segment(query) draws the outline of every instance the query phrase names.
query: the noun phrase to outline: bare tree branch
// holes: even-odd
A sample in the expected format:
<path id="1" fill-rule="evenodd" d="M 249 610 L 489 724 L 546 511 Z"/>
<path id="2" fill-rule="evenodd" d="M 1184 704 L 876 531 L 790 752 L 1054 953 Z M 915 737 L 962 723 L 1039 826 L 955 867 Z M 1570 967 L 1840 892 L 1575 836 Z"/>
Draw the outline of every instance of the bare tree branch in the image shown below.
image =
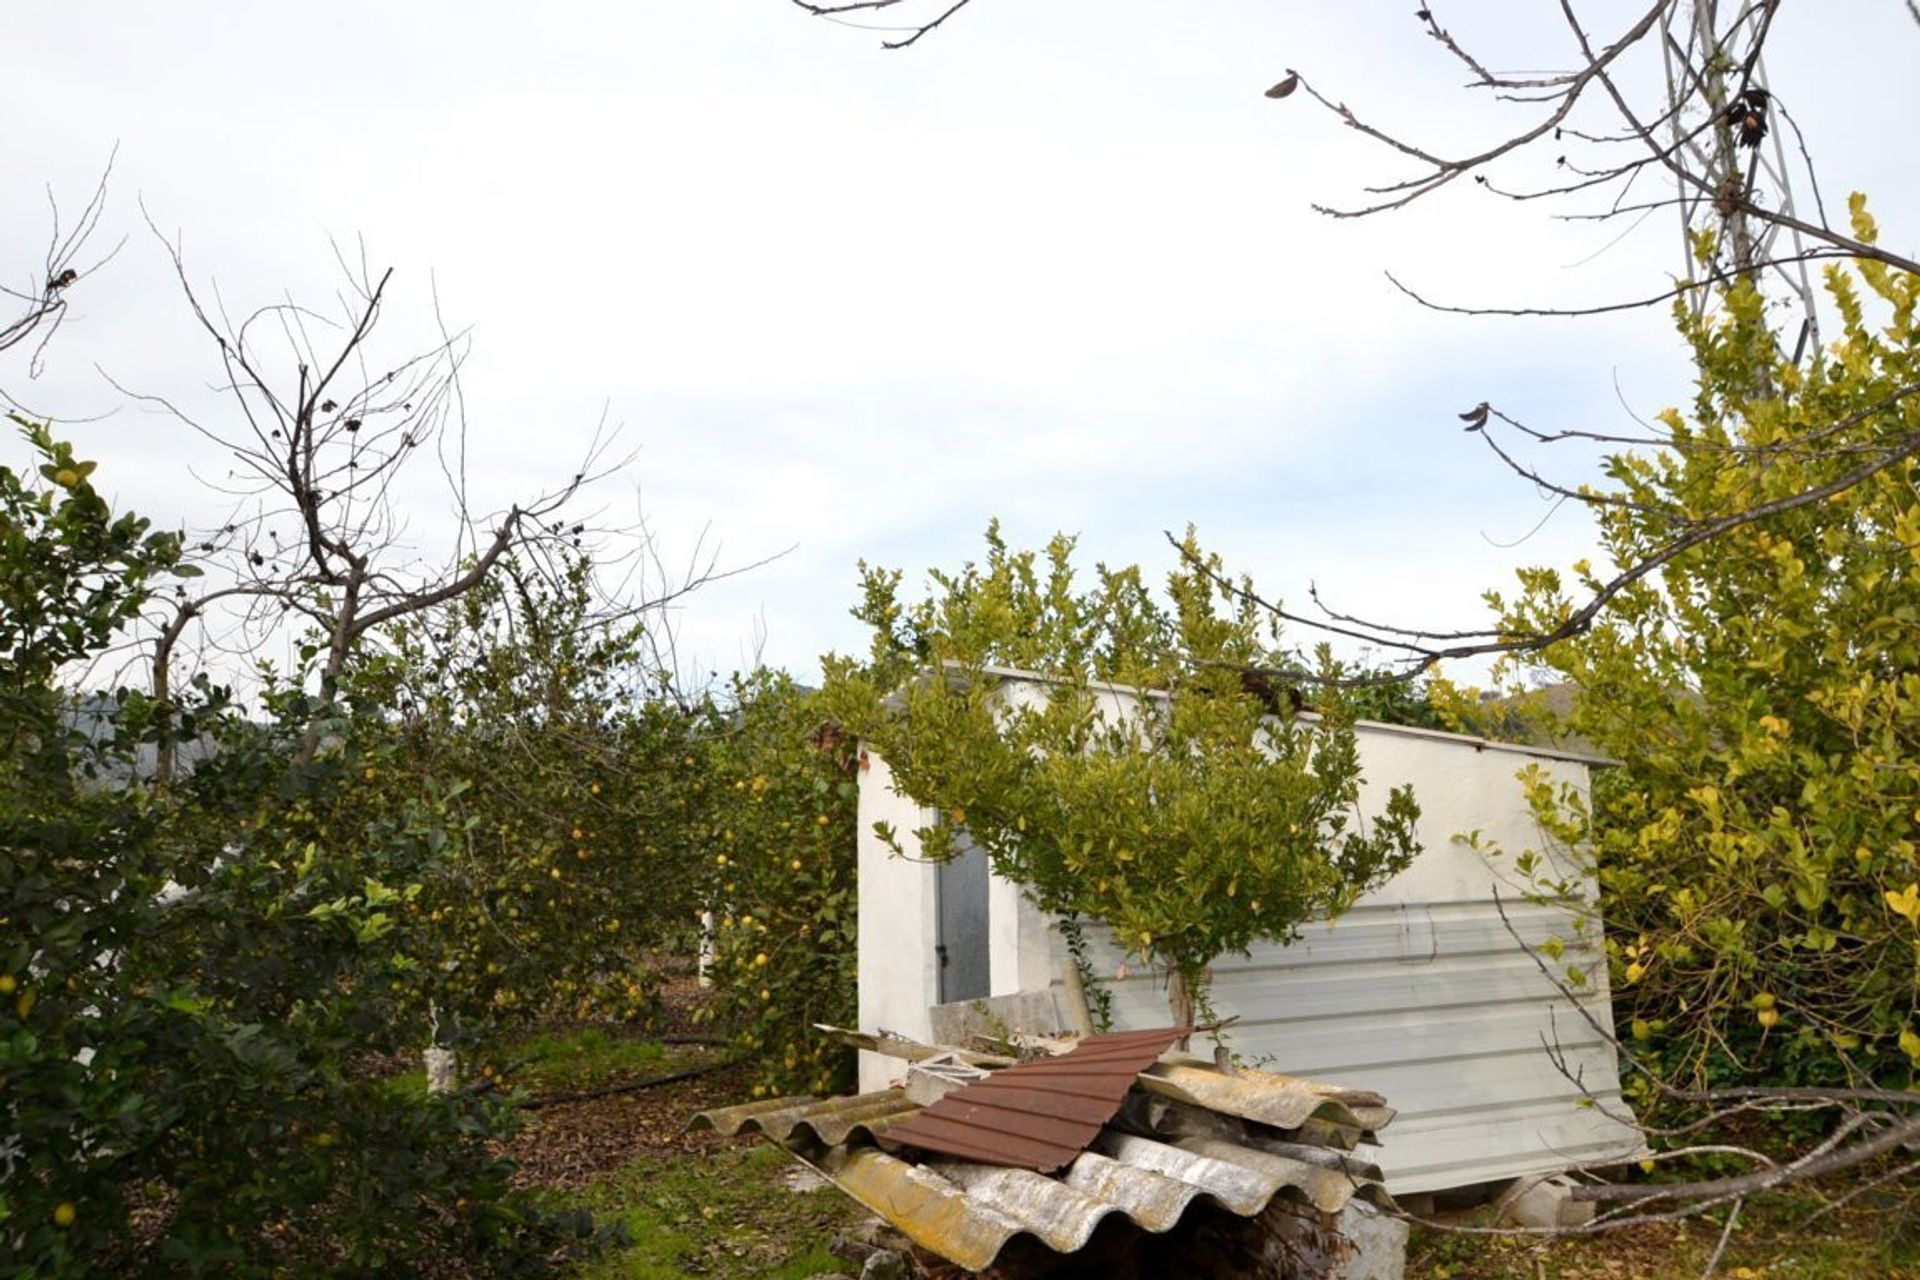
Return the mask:
<path id="1" fill-rule="evenodd" d="M 10 318 L 0 313 L 0 353 L 39 335 L 28 363 L 28 377 L 38 376 L 45 347 L 57 331 L 65 315 L 71 291 L 116 256 L 124 240 L 95 260 L 82 262 L 83 253 L 97 231 L 106 206 L 106 196 L 115 157 L 111 154 L 91 195 L 70 227 L 62 230 L 60 207 L 51 190 L 47 193 L 51 213 L 48 246 L 36 277 L 20 290 L 0 284 L 0 299 L 10 299 L 20 307 Z"/>
<path id="2" fill-rule="evenodd" d="M 319 654 L 313 673 L 322 708 L 335 702 L 350 661 L 380 629 L 471 592 L 513 554 L 541 563 L 550 549 L 582 547 L 587 522 L 564 515 L 583 490 L 627 462 L 609 455 L 610 440 L 598 432 L 571 477 L 484 520 L 473 515 L 464 480 L 465 420 L 459 381 L 467 340 L 440 323 L 440 344 L 383 368 L 371 351 L 394 274 L 354 267 L 335 245 L 336 260 L 349 273 L 336 318 L 288 301 L 258 307 L 233 324 L 224 306 L 208 307 L 191 280 L 178 242 L 162 238 L 191 313 L 214 344 L 225 375 L 220 387 L 239 411 L 235 422 L 220 424 L 196 419 L 162 397 L 144 396 L 217 445 L 235 465 L 217 489 L 232 496 L 242 510 L 195 544 L 203 566 L 222 568 L 229 581 L 197 595 L 182 594 L 154 639 L 151 682 L 156 698 L 169 705 L 182 633 L 222 604 L 244 604 L 241 625 L 258 639 L 279 630 L 286 615 L 297 613 L 318 629 Z M 452 549 L 437 566 L 413 559 L 395 485 L 423 447 L 436 458 L 455 524 Z M 323 740 L 321 719 L 307 728 L 296 763 L 310 763 Z"/>
<path id="3" fill-rule="evenodd" d="M 1226 575 L 1184 549 L 1182 541 L 1169 530 L 1162 533 L 1191 566 L 1209 578 L 1221 592 L 1283 620 L 1401 654 L 1397 669 L 1337 681 L 1342 687 L 1362 687 L 1413 679 L 1445 661 L 1536 652 L 1587 631 L 1616 597 L 1678 557 L 1745 526 L 1826 501 L 1920 453 L 1920 430 L 1904 429 L 1885 442 L 1866 449 L 1866 459 L 1820 484 L 1710 519 L 1693 521 L 1655 552 L 1627 566 L 1592 591 L 1584 602 L 1549 629 L 1518 634 L 1502 629 L 1476 629 L 1445 632 L 1368 622 L 1323 609 L 1321 617 L 1290 610 Z M 1906 384 L 1865 409 L 1815 432 L 1827 436 L 1897 408 L 1920 390 L 1920 383 Z M 1315 678 L 1297 671 L 1278 673 L 1293 678 Z M 1567 496 L 1580 497 L 1578 491 L 1555 489 Z"/>
<path id="4" fill-rule="evenodd" d="M 848 0 L 842 3 L 813 3 L 808 0 L 790 0 L 793 4 L 813 15 L 832 19 L 851 12 L 887 9 L 903 2 L 903 0 Z M 904 29 L 910 33 L 899 39 L 883 42 L 883 49 L 894 50 L 909 47 L 940 26 L 969 4 L 972 0 L 952 0 L 935 18 Z"/>

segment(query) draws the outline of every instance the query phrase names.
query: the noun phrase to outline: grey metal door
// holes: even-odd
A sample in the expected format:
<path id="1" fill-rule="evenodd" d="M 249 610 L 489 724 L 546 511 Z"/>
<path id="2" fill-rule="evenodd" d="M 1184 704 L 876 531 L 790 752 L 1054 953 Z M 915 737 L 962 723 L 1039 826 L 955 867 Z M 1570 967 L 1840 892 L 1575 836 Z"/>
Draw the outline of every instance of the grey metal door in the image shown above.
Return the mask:
<path id="1" fill-rule="evenodd" d="M 990 992 L 988 949 L 988 864 L 985 854 L 962 835 L 959 854 L 936 867 L 938 914 L 939 1001 L 945 1003 L 985 998 Z"/>

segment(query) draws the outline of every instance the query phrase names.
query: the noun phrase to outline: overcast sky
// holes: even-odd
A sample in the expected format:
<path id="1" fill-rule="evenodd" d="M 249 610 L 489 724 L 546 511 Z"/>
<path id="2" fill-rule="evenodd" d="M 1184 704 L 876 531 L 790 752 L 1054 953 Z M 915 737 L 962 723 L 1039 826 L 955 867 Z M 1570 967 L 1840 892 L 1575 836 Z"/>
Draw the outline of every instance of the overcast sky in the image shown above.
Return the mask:
<path id="1" fill-rule="evenodd" d="M 1661 313 L 1582 321 L 1469 319 L 1425 313 L 1392 290 L 1383 271 L 1461 303 L 1589 303 L 1654 292 L 1679 268 L 1677 222 L 1661 213 L 1632 237 L 1459 191 L 1383 217 L 1339 222 L 1311 211 L 1406 170 L 1304 99 L 1261 96 L 1291 65 L 1360 111 L 1448 150 L 1491 140 L 1507 117 L 1471 96 L 1404 1 L 1336 4 L 1251 0 L 980 0 L 911 51 L 881 52 L 877 34 L 811 19 L 782 0 L 276 5 L 10 4 L 0 51 L 10 101 L 0 131 L 0 271 L 30 287 L 50 223 L 45 189 L 74 210 L 118 146 L 101 243 L 127 246 L 81 289 L 36 381 L 9 364 L 0 388 L 66 425 L 120 500 L 172 524 L 209 511 L 192 478 L 225 465 L 180 423 L 131 405 L 105 378 L 217 415 L 216 364 L 140 211 L 181 242 L 192 278 L 237 310 L 288 296 L 324 303 L 338 286 L 332 240 L 397 269 L 384 349 L 397 354 L 434 341 L 431 301 L 474 338 L 465 379 L 475 506 L 497 508 L 571 472 L 604 414 L 637 459 L 594 500 L 617 520 L 639 503 L 670 554 L 687 554 L 703 534 L 737 564 L 792 547 L 777 563 L 699 593 L 680 615 L 690 665 L 727 671 L 753 655 L 807 674 L 823 650 L 864 644 L 849 616 L 860 558 L 919 573 L 976 555 L 990 516 L 1031 546 L 1059 528 L 1079 534 L 1086 559 L 1169 564 L 1160 531 L 1187 524 L 1269 591 L 1301 603 L 1310 580 L 1342 607 L 1404 621 L 1474 623 L 1478 596 L 1523 563 L 1563 563 L 1587 547 L 1587 525 L 1507 477 L 1453 416 L 1484 398 L 1534 423 L 1618 429 L 1687 396 L 1687 369 Z M 1800 1 L 1784 6 L 1768 70 L 1814 147 L 1830 205 L 1864 187 L 1900 249 L 1920 222 L 1913 22 L 1897 0 Z M 1439 19 L 1503 68 L 1561 68 L 1571 60 L 1555 4 L 1436 3 Z M 413 527 L 430 554 L 436 529 L 426 488 Z"/>

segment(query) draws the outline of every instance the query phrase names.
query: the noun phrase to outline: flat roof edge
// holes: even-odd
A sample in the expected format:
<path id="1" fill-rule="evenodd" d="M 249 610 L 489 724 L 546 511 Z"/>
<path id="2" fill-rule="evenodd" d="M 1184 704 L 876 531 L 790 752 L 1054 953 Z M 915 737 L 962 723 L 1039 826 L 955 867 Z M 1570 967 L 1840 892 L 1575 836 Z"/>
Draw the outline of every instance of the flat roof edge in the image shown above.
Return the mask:
<path id="1" fill-rule="evenodd" d="M 1600 754 L 1550 746 L 1500 741 L 1474 735 L 1368 720 L 1358 720 L 1355 727 L 1370 732 L 1425 739 L 1475 748 L 1601 767 L 1615 767 L 1623 762 Z M 1006 680 L 1040 684 L 1060 684 L 1063 679 L 1028 670 L 987 664 L 977 668 L 984 674 Z M 1089 688 L 1122 696 L 1167 698 L 1167 693 L 1096 680 L 1087 682 Z M 942 662 L 944 669 L 963 667 L 962 663 L 949 659 Z"/>

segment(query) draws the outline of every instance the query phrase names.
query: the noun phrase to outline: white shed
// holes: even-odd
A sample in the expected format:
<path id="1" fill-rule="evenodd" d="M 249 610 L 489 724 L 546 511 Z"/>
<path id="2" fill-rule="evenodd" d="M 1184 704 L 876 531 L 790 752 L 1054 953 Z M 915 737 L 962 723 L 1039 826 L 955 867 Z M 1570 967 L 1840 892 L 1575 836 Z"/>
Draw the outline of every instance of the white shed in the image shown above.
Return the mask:
<path id="1" fill-rule="evenodd" d="M 1260 944 L 1247 957 L 1227 956 L 1214 966 L 1213 1005 L 1221 1017 L 1240 1016 L 1229 1037 L 1233 1050 L 1267 1069 L 1382 1092 L 1398 1113 L 1378 1158 L 1396 1195 L 1460 1187 L 1633 1153 L 1642 1143 L 1637 1131 L 1608 1114 L 1623 1113 L 1613 1052 L 1515 940 L 1494 901 L 1497 887 L 1514 931 L 1532 945 L 1557 936 L 1566 944 L 1559 966 L 1580 965 L 1590 975 L 1583 1002 L 1609 1026 L 1608 989 L 1595 938 L 1580 939 L 1569 906 L 1526 902 L 1525 887 L 1457 838 L 1474 830 L 1510 852 L 1542 847 L 1516 772 L 1530 764 L 1584 792 L 1597 757 L 1363 721 L 1357 740 L 1366 780 L 1361 809 L 1380 803 L 1391 786 L 1412 783 L 1419 804 L 1422 851 L 1411 867 L 1333 923 L 1310 926 L 1292 946 Z M 875 753 L 861 779 L 859 806 L 859 1022 L 925 1040 L 930 1005 L 1051 987 L 1064 1011 L 1065 946 L 1051 921 L 973 853 L 938 866 L 895 855 L 873 832 L 874 822 L 888 822 L 904 842 L 933 818 L 892 788 L 887 763 Z M 1095 972 L 1113 994 L 1114 1031 L 1165 1025 L 1169 1017 L 1163 978 L 1134 965 L 1098 929 L 1087 929 Z M 861 1089 L 879 1089 L 899 1067 L 891 1058 L 863 1055 Z M 1036 696 L 1038 681 L 1009 671 L 1011 696 Z"/>

